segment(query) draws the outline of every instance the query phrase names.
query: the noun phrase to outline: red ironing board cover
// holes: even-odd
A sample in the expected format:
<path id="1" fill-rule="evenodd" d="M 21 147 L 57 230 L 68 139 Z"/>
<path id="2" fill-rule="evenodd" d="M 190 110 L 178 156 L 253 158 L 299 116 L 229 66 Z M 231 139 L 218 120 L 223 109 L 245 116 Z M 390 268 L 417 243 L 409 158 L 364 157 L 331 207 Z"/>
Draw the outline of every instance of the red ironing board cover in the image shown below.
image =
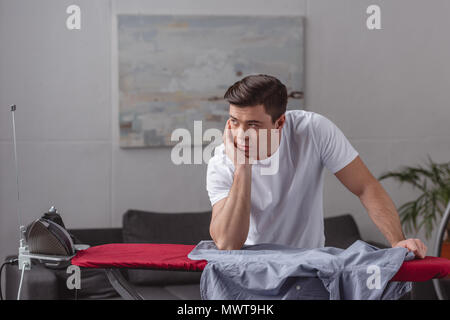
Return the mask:
<path id="1" fill-rule="evenodd" d="M 141 268 L 194 271 L 202 271 L 207 264 L 207 260 L 191 260 L 187 256 L 197 245 L 165 244 L 146 244 L 120 243 L 118 244 L 110 244 L 95 246 L 78 252 L 76 256 L 72 259 L 72 264 L 82 267 L 95 268 Z M 416 259 L 409 261 L 405 261 L 391 281 L 411 281 L 415 282 L 426 281 L 435 278 L 442 278 L 450 275 L 450 259 L 427 256 L 423 259 Z"/>
<path id="2" fill-rule="evenodd" d="M 114 267 L 121 268 L 145 268 L 175 270 L 202 271 L 207 264 L 207 260 L 192 260 L 187 257 L 188 253 L 194 249 L 195 245 L 169 244 L 149 244 L 120 243 L 116 244 L 110 244 L 95 246 L 79 251 L 76 256 L 72 259 L 72 264 L 82 267 L 97 268 L 110 268 Z"/>
<path id="3" fill-rule="evenodd" d="M 404 262 L 400 268 L 397 273 L 390 281 L 412 281 L 417 282 L 426 281 L 435 278 L 443 278 L 450 275 L 450 260 L 445 258 L 437 257 L 427 256 L 422 259 L 416 259 Z"/>

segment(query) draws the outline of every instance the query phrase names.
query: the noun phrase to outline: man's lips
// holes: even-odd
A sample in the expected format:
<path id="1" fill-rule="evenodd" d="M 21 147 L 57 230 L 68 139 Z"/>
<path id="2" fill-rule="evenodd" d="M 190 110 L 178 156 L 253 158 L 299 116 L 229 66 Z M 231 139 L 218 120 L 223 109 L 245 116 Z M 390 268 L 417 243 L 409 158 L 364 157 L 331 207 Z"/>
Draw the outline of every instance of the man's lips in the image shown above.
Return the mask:
<path id="1" fill-rule="evenodd" d="M 249 150 L 249 146 L 247 145 L 236 144 L 237 148 L 244 151 L 248 151 Z"/>

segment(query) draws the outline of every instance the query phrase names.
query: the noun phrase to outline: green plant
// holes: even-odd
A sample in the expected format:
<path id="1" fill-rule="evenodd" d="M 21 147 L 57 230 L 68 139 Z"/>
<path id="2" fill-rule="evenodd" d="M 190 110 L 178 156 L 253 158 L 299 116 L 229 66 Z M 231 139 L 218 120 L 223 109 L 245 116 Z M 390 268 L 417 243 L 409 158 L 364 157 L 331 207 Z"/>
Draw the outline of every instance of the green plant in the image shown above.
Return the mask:
<path id="1" fill-rule="evenodd" d="M 450 162 L 439 164 L 432 161 L 431 157 L 427 154 L 429 163 L 425 167 L 419 166 L 415 167 L 403 166 L 400 171 L 390 171 L 381 175 L 378 179 L 379 181 L 389 178 L 393 178 L 400 182 L 401 186 L 405 182 L 422 191 L 421 195 L 415 200 L 404 204 L 397 210 L 400 216 L 401 222 L 405 227 L 405 232 L 411 232 L 413 229 L 417 234 L 422 227 L 425 227 L 425 235 L 427 239 L 430 237 L 437 218 L 442 216 L 450 199 Z M 422 219 L 418 225 L 419 218 Z"/>

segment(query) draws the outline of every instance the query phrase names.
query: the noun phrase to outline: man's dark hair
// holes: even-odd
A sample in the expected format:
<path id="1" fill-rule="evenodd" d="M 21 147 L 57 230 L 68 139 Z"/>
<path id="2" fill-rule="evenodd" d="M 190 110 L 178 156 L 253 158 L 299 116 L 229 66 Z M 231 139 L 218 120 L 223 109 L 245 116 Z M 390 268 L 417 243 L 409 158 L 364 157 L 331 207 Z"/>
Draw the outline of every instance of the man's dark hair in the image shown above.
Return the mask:
<path id="1" fill-rule="evenodd" d="M 279 80 L 273 76 L 262 74 L 247 76 L 233 84 L 225 93 L 224 98 L 231 104 L 242 107 L 250 106 L 263 105 L 266 113 L 270 115 L 273 123 L 283 114 L 285 113 L 287 104 L 287 90 L 285 85 Z"/>

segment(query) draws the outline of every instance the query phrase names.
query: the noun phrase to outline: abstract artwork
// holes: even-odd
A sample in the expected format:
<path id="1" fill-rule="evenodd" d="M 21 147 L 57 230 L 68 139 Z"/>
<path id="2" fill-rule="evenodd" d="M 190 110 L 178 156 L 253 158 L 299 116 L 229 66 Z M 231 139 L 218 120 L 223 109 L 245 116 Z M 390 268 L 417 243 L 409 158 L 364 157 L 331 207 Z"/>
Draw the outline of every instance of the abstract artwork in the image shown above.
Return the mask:
<path id="1" fill-rule="evenodd" d="M 267 74 L 275 76 L 287 86 L 288 93 L 303 93 L 303 16 L 242 16 L 118 15 L 119 103 L 120 148 L 137 147 L 173 146 L 179 141 L 171 141 L 171 134 L 175 129 L 184 128 L 193 133 L 194 121 L 202 120 L 202 131 L 211 128 L 223 129 L 228 116 L 228 104 L 223 98 L 226 89 L 237 81 L 250 74 Z M 287 109 L 301 109 L 303 105 L 302 94 L 298 100 L 289 100 Z"/>

